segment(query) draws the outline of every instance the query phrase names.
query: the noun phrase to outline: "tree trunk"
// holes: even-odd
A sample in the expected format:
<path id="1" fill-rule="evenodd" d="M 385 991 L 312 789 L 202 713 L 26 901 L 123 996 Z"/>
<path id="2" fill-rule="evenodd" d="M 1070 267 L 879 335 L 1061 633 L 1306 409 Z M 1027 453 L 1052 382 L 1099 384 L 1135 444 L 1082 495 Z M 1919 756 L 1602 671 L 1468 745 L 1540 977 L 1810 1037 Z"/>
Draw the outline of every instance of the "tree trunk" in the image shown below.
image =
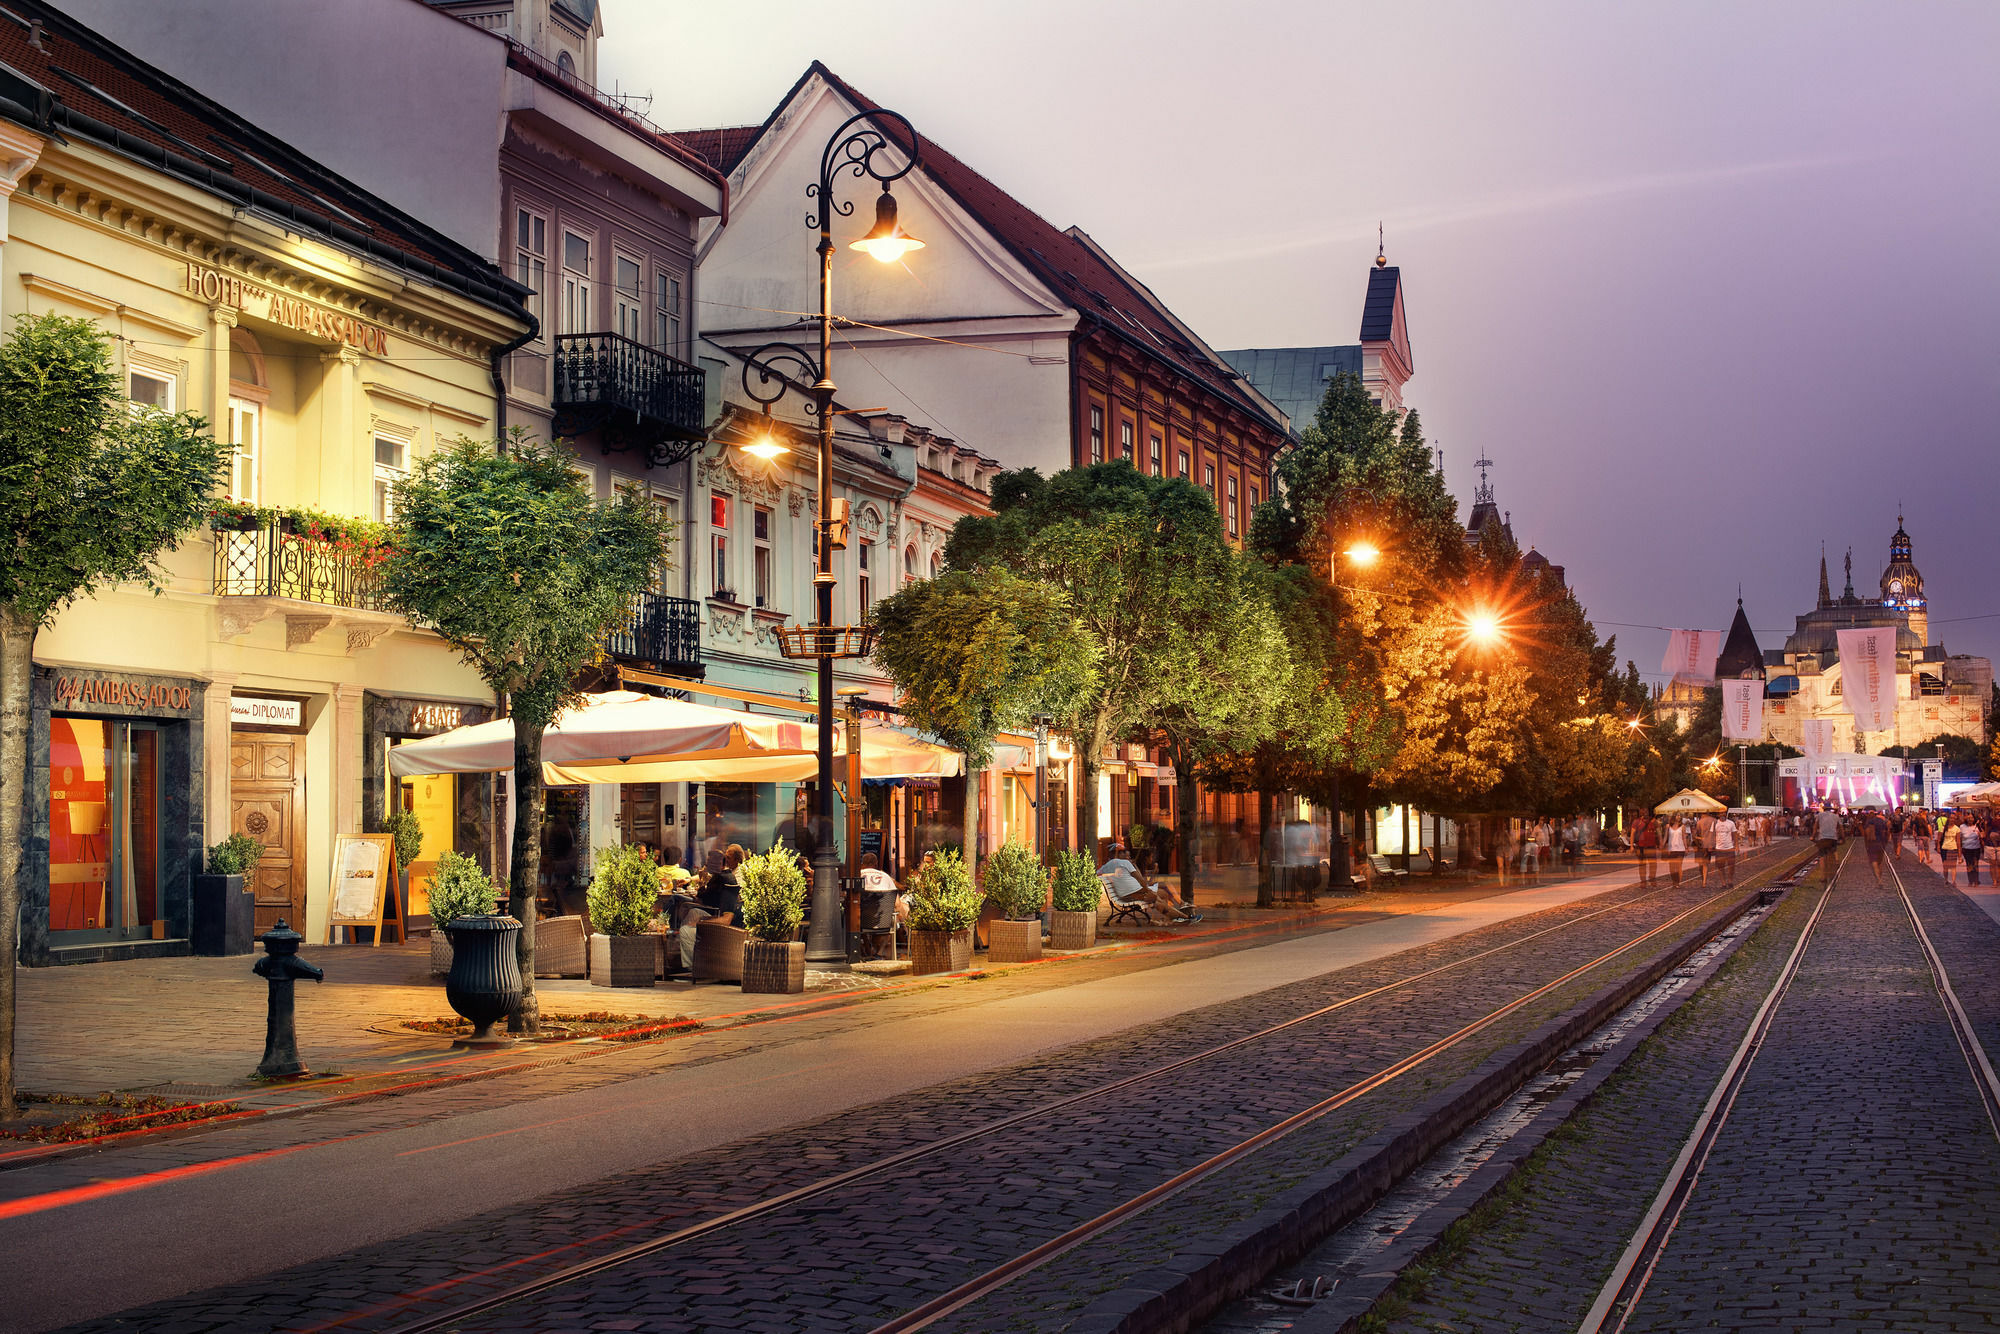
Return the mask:
<path id="1" fill-rule="evenodd" d="M 535 1035 L 539 1024 L 539 1006 L 533 983 L 535 921 L 541 830 L 545 807 L 542 767 L 543 725 L 528 725 L 517 713 L 515 717 L 514 772 L 515 825 L 510 856 L 508 912 L 523 924 L 517 936 L 517 956 L 522 979 L 522 997 L 519 1007 L 508 1017 L 508 1031 L 512 1034 Z"/>
<path id="2" fill-rule="evenodd" d="M 1078 811 L 1079 844 L 1096 866 L 1098 854 L 1097 840 L 1100 834 L 1098 818 L 1098 778 L 1101 749 L 1077 756 L 1079 779 Z"/>
<path id="3" fill-rule="evenodd" d="M 1176 754 L 1176 822 L 1181 865 L 1180 878 L 1181 885 L 1180 896 L 1183 903 L 1192 904 L 1194 900 L 1194 874 L 1195 830 L 1198 799 L 1195 779 L 1183 756 Z"/>
<path id="4" fill-rule="evenodd" d="M 9 609 L 0 608 L 0 1122 L 17 1117 L 14 1038 L 16 1022 L 20 900 L 19 881 L 28 756 L 28 736 L 32 651 L 38 627 Z"/>
<path id="5" fill-rule="evenodd" d="M 1269 840 L 1273 815 L 1273 802 L 1271 792 L 1261 785 L 1257 791 L 1259 824 L 1256 840 L 1257 890 L 1257 907 L 1270 908 L 1275 904 L 1275 890 Z"/>
<path id="6" fill-rule="evenodd" d="M 1351 884 L 1351 861 L 1343 831 L 1344 816 L 1338 773 L 1336 769 L 1329 775 L 1332 819 L 1328 843 L 1329 856 L 1328 883 L 1331 889 L 1348 889 Z"/>
<path id="7" fill-rule="evenodd" d="M 980 787 L 984 770 L 973 770 L 968 762 L 965 778 L 965 798 L 962 827 L 966 867 L 971 874 L 977 875 L 977 856 L 979 825 Z M 852 797 L 857 801 L 861 800 L 861 794 L 855 792 Z"/>

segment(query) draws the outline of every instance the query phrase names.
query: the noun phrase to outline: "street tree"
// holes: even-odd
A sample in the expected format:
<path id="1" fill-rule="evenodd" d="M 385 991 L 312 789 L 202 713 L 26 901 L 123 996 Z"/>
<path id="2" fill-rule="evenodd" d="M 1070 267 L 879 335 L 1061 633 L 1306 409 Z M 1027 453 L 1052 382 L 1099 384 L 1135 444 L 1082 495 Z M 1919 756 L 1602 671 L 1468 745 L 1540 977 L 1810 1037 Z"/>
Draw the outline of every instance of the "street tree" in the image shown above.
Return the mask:
<path id="1" fill-rule="evenodd" d="M 442 636 L 506 703 L 514 722 L 514 829 L 509 863 L 508 912 L 522 922 L 517 944 L 524 1000 L 509 1020 L 510 1032 L 535 1033 L 540 1012 L 533 988 L 534 912 L 544 808 L 542 734 L 558 713 L 581 697 L 575 683 L 582 667 L 601 658 L 607 638 L 662 569 L 672 529 L 655 504 L 631 489 L 599 502 L 573 468 L 569 451 L 515 434 L 499 447 L 465 438 L 420 459 L 395 490 L 395 521 L 382 583 L 390 604 Z"/>
<path id="2" fill-rule="evenodd" d="M 1062 588 L 1018 576 L 1002 566 L 975 570 L 951 570 L 914 583 L 874 604 L 870 618 L 880 633 L 873 659 L 897 685 L 906 720 L 963 753 L 966 760 L 965 849 L 977 849 L 977 785 L 979 772 L 991 765 L 997 733 L 1031 726 L 1036 714 L 1067 715 L 1093 684 L 1098 646 L 1076 617 Z"/>
<path id="3" fill-rule="evenodd" d="M 37 635 L 69 604 L 104 584 L 132 582 L 163 590 L 158 559 L 205 519 L 209 494 L 224 474 L 229 447 L 214 440 L 198 414 L 135 410 L 122 394 L 106 334 L 90 321 L 46 315 L 21 317 L 0 345 L 0 530 L 6 533 L 7 560 L 0 563 L 0 1120 L 15 1116 L 14 1032 L 21 858 L 32 663 Z"/>
<path id="4" fill-rule="evenodd" d="M 1189 614 L 1205 586 L 1189 572 L 1207 567 L 1217 525 L 1215 501 L 1186 480 L 1144 476 L 1123 460 L 1064 471 L 1046 479 L 1032 468 L 1000 475 L 994 482 L 992 516 L 967 516 L 956 523 L 945 553 L 953 569 L 978 570 L 999 567 L 1066 592 L 1073 616 L 1096 644 L 1099 656 L 1092 681 L 1056 718 L 1057 726 L 1073 738 L 1078 754 L 1077 829 L 1087 837 L 1101 836 L 1094 796 L 1104 747 L 1144 721 L 1160 677 L 1159 658 L 1175 640 L 1177 620 Z"/>

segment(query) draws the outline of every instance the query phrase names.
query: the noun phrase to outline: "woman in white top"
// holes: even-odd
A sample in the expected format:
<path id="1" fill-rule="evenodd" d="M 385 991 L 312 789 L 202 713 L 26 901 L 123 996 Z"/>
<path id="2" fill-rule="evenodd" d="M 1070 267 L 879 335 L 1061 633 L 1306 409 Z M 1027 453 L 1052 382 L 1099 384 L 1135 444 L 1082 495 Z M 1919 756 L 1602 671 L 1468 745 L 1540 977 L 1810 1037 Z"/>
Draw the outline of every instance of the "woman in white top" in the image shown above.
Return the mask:
<path id="1" fill-rule="evenodd" d="M 1687 831 L 1680 817 L 1675 817 L 1667 826 L 1663 833 L 1663 858 L 1667 864 L 1673 885 L 1678 887 L 1681 882 L 1683 860 L 1688 850 Z"/>

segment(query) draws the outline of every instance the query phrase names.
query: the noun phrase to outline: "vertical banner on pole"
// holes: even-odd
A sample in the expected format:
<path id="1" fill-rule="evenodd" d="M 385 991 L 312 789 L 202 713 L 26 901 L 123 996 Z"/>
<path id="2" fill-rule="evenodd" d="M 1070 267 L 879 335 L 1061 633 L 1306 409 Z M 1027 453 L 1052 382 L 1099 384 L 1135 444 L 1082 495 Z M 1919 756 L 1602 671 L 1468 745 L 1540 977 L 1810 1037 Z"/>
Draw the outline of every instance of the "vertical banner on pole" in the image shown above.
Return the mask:
<path id="1" fill-rule="evenodd" d="M 1891 730 L 1895 724 L 1896 642 L 1897 628 L 1889 626 L 1837 631 L 1843 698 L 1854 717 L 1857 731 L 1868 732 Z"/>
<path id="2" fill-rule="evenodd" d="M 1835 724 L 1831 719 L 1805 720 L 1802 725 L 1802 749 L 1807 760 L 1814 761 L 1822 760 L 1833 752 Z"/>
<path id="3" fill-rule="evenodd" d="M 1720 651 L 1722 636 L 1720 631 L 1675 629 L 1670 631 L 1670 640 L 1660 670 L 1674 680 L 1692 683 L 1712 683 L 1715 678 L 1715 664 Z"/>
<path id="4" fill-rule="evenodd" d="M 1726 680 L 1720 683 L 1722 695 L 1722 736 L 1728 740 L 1744 742 L 1759 742 L 1763 736 L 1763 682 L 1756 680 Z"/>

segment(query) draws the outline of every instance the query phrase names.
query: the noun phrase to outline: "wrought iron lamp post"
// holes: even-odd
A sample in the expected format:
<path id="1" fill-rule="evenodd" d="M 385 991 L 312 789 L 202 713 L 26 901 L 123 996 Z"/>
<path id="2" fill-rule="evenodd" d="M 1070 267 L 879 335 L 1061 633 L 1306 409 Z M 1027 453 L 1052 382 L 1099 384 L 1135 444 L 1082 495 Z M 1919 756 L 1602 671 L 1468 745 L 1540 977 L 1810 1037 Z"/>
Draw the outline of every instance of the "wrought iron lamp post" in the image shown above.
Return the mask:
<path id="1" fill-rule="evenodd" d="M 833 552 L 847 547 L 847 506 L 832 495 L 835 383 L 831 380 L 833 218 L 852 216 L 854 204 L 836 199 L 835 182 L 844 175 L 872 179 L 880 185 L 875 228 L 849 246 L 886 263 L 924 245 L 900 228 L 891 184 L 912 172 L 919 160 L 920 142 L 908 119 L 890 110 L 859 112 L 837 127 L 824 149 L 817 179 L 806 189 L 815 206 L 806 223 L 819 231 L 819 356 L 791 344 L 769 344 L 747 357 L 742 379 L 747 393 L 767 410 L 793 381 L 780 369 L 787 364 L 813 379 L 804 392 L 818 432 L 816 535 L 813 621 L 778 631 L 782 656 L 817 661 L 818 777 L 814 809 L 813 886 L 806 956 L 808 963 L 837 966 L 846 960 L 833 812 L 835 709 L 833 662 L 838 659 L 868 656 L 873 647 L 874 631 L 865 625 L 835 625 Z M 745 450 L 768 461 L 785 450 L 767 435 Z M 758 386 L 751 387 L 751 370 L 758 371 Z"/>

